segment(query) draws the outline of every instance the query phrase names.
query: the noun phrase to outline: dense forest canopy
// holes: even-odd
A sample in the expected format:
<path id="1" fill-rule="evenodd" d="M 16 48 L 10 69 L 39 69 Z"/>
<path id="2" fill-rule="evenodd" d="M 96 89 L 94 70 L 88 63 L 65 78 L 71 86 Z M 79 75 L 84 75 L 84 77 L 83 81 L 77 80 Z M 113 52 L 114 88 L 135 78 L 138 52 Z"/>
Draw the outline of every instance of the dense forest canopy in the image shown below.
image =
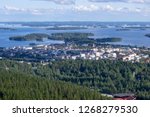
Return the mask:
<path id="1" fill-rule="evenodd" d="M 103 96 L 98 92 L 82 86 L 75 85 L 70 83 L 66 83 L 61 81 L 56 81 L 43 78 L 37 77 L 30 75 L 25 74 L 9 70 L 0 69 L 0 99 L 15 100 L 29 100 L 27 99 L 34 100 L 52 100 L 50 99 L 57 100 L 61 99 L 65 100 L 67 99 L 68 100 L 72 99 L 77 100 L 87 100 L 85 99 L 92 100 L 97 99 L 101 100 L 106 99 L 112 99 L 104 96 Z"/>
<path id="2" fill-rule="evenodd" d="M 59 80 L 76 84 L 90 88 L 91 90 L 95 90 L 105 94 L 126 93 L 134 93 L 137 95 L 137 99 L 150 99 L 150 64 L 136 63 L 125 62 L 117 61 L 101 60 L 97 61 L 89 60 L 67 60 L 57 61 L 51 62 L 46 65 L 43 65 L 39 63 L 31 63 L 33 64 L 22 63 L 11 61 L 6 60 L 2 60 L 1 62 L 0 60 L 0 67 L 3 68 L 17 72 L 19 72 L 29 74 L 36 77 L 43 77 L 50 80 Z"/>

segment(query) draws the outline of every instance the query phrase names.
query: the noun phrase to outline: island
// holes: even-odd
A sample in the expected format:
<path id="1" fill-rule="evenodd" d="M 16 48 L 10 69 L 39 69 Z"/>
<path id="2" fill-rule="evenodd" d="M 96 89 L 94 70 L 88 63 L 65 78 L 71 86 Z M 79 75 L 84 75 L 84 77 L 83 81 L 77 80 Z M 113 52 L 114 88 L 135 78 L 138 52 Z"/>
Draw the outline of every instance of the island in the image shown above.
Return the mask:
<path id="1" fill-rule="evenodd" d="M 76 30 L 85 29 L 89 29 L 85 27 L 59 27 L 55 26 L 57 27 L 45 28 L 48 30 Z"/>
<path id="2" fill-rule="evenodd" d="M 58 40 L 68 40 L 81 39 L 89 38 L 89 36 L 94 36 L 94 34 L 92 33 L 70 33 L 64 32 L 66 33 L 52 33 L 50 37 L 49 38 L 49 39 Z"/>
<path id="3" fill-rule="evenodd" d="M 21 41 L 44 41 L 44 39 L 54 40 L 63 41 L 67 44 L 69 43 L 73 43 L 78 45 L 87 44 L 97 44 L 101 43 L 114 42 L 119 42 L 123 39 L 115 37 L 96 38 L 98 39 L 93 38 L 94 34 L 92 33 L 86 33 L 76 32 L 72 33 L 67 32 L 63 33 L 52 33 L 51 35 L 40 33 L 33 33 L 22 36 L 14 36 L 9 38 L 10 40 Z"/>
<path id="4" fill-rule="evenodd" d="M 48 39 L 49 37 L 49 35 L 48 34 L 38 33 L 30 33 L 32 34 L 28 34 L 23 36 L 14 36 L 9 38 L 9 40 L 22 41 L 35 41 L 33 40 L 38 41 L 43 41 L 44 39 Z"/>
<path id="5" fill-rule="evenodd" d="M 0 30 L 17 30 L 13 28 L 1 27 L 0 27 Z"/>
<path id="6" fill-rule="evenodd" d="M 150 38 L 150 34 L 145 34 L 145 36 Z"/>
<path id="7" fill-rule="evenodd" d="M 120 29 L 116 29 L 116 31 L 130 31 L 130 29 L 126 28 L 118 28 Z"/>
<path id="8" fill-rule="evenodd" d="M 92 33 L 52 33 L 50 37 L 49 38 L 49 39 L 54 40 L 62 40 L 66 43 L 70 43 L 81 44 L 93 43 L 96 41 L 92 38 L 89 38 L 95 35 Z"/>
<path id="9" fill-rule="evenodd" d="M 68 43 L 83 44 L 94 44 L 99 43 L 114 42 L 119 42 L 123 40 L 120 38 L 114 37 L 98 38 L 97 39 L 93 38 L 94 34 L 92 33 L 52 33 L 50 37 L 49 38 L 49 39 L 56 40 L 62 40 L 66 42 L 64 43 Z"/>
<path id="10" fill-rule="evenodd" d="M 107 37 L 109 38 L 104 38 L 96 39 L 96 42 L 99 43 L 112 42 L 121 42 L 123 40 L 121 38 L 115 37 Z"/>

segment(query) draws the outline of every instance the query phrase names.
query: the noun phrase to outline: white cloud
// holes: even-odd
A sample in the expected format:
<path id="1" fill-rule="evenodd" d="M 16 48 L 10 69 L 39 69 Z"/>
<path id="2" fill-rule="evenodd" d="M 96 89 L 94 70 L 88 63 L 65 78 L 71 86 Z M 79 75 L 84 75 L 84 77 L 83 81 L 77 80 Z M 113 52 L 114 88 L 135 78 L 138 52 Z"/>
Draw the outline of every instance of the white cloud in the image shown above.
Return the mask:
<path id="1" fill-rule="evenodd" d="M 133 3 L 147 3 L 149 1 L 145 0 L 128 0 L 128 2 Z"/>
<path id="2" fill-rule="evenodd" d="M 132 3 L 150 3 L 150 0 L 89 0 L 87 1 L 94 2 L 119 2 Z"/>
<path id="3" fill-rule="evenodd" d="M 89 0 L 87 1 L 94 2 L 124 2 L 128 0 Z"/>
<path id="4" fill-rule="evenodd" d="M 78 5 L 74 6 L 72 10 L 80 12 L 94 12 L 98 11 L 101 12 L 105 12 L 120 13 L 135 13 L 142 14 L 146 13 L 146 14 L 150 13 L 150 9 L 144 8 L 132 7 L 134 8 L 126 7 L 123 6 L 122 8 L 121 6 L 117 7 L 112 5 L 107 4 L 107 5 L 100 6 L 98 5 Z"/>
<path id="5" fill-rule="evenodd" d="M 101 9 L 108 11 L 114 11 L 116 9 L 110 5 L 107 5 L 105 6 Z"/>
<path id="6" fill-rule="evenodd" d="M 99 7 L 95 5 L 88 5 L 90 6 L 82 5 L 77 5 L 79 6 L 75 6 L 74 9 L 74 10 L 79 11 L 86 11 L 90 12 L 99 10 Z"/>
<path id="7" fill-rule="evenodd" d="M 25 9 L 21 8 L 19 8 L 12 6 L 5 5 L 4 8 L 4 10 L 11 11 L 27 11 Z"/>
<path id="8" fill-rule="evenodd" d="M 75 1 L 77 0 L 39 0 L 42 1 L 48 1 L 56 3 L 56 4 L 67 5 L 75 4 Z"/>
<path id="9" fill-rule="evenodd" d="M 141 8 L 137 8 L 136 7 L 135 12 L 139 13 L 143 11 L 142 10 Z"/>
<path id="10" fill-rule="evenodd" d="M 134 7 L 136 8 L 122 7 L 113 7 L 109 5 L 106 5 L 104 8 L 104 10 L 117 12 L 128 13 L 140 13 L 144 12 L 144 9 L 142 8 L 138 8 Z"/>
<path id="11" fill-rule="evenodd" d="M 17 14 L 15 13 L 26 14 L 39 15 L 45 14 L 49 14 L 52 10 L 53 9 L 35 9 L 29 8 L 31 9 L 25 8 L 27 9 L 23 8 L 20 8 L 12 6 L 6 5 L 2 8 L 0 8 L 0 10 L 6 14 L 11 14 L 11 13 L 15 14 L 13 13 Z"/>
<path id="12" fill-rule="evenodd" d="M 8 15 L 13 14 L 24 14 L 39 15 L 46 15 L 44 16 L 53 14 L 57 15 L 63 13 L 65 11 L 73 10 L 70 8 L 66 8 L 62 7 L 52 8 L 54 7 L 50 8 L 21 8 L 13 6 L 5 5 L 4 7 L 0 8 L 0 13 L 2 14 L 6 14 L 6 15 L 10 14 Z"/>

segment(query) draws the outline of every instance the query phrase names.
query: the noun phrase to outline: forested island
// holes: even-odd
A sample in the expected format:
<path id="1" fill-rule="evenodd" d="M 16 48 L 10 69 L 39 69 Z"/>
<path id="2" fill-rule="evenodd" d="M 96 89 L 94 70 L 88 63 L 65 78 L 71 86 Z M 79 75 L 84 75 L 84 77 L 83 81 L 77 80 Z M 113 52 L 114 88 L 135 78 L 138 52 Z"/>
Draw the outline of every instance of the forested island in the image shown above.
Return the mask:
<path id="1" fill-rule="evenodd" d="M 95 39 L 93 38 L 94 34 L 92 33 L 52 33 L 51 35 L 39 33 L 31 33 L 33 34 L 28 34 L 24 36 L 16 36 L 8 38 L 11 40 L 20 41 L 32 41 L 34 40 L 39 41 L 43 41 L 44 39 L 57 40 L 64 41 L 66 43 L 71 43 L 80 44 L 78 45 L 83 44 L 91 44 L 98 43 L 113 42 L 119 42 L 123 40 L 120 38 L 115 37 L 101 38 Z"/>
<path id="2" fill-rule="evenodd" d="M 56 40 L 62 40 L 66 42 L 64 43 L 70 43 L 81 44 L 90 43 L 94 43 L 95 41 L 91 38 L 88 37 L 90 36 L 94 36 L 94 34 L 92 33 L 52 33 L 50 37 L 49 38 L 49 39 Z"/>
<path id="3" fill-rule="evenodd" d="M 150 38 L 150 34 L 146 34 L 145 36 Z"/>
<path id="4" fill-rule="evenodd" d="M 9 38 L 10 40 L 21 41 L 33 41 L 34 40 L 39 41 L 43 41 L 44 39 L 48 39 L 49 35 L 48 34 L 38 33 L 31 33 L 33 34 L 28 34 L 24 36 L 14 36 Z"/>
<path id="5" fill-rule="evenodd" d="M 96 39 L 96 42 L 99 43 L 112 42 L 119 42 L 123 40 L 121 38 L 113 37 L 108 38 L 110 37 L 106 38 L 104 38 Z"/>
<path id="6" fill-rule="evenodd" d="M 66 42 L 69 42 L 77 44 L 91 44 L 98 43 L 113 42 L 119 42 L 123 39 L 115 37 L 101 38 L 93 39 L 95 38 L 91 37 L 95 35 L 92 33 L 52 33 L 52 34 L 49 38 L 49 39 L 58 40 L 62 40 Z"/>
<path id="7" fill-rule="evenodd" d="M 14 28 L 10 28 L 4 27 L 0 27 L 0 30 L 17 30 Z"/>
<path id="8" fill-rule="evenodd" d="M 7 60 L 0 60 L 0 98 L 3 99 L 111 99 L 109 98 L 103 97 L 99 94 L 103 93 L 105 94 L 128 93 L 134 93 L 137 97 L 137 99 L 150 99 L 150 64 L 136 63 L 116 61 L 104 60 L 100 60 L 96 61 L 92 60 L 67 60 L 57 61 L 51 62 L 46 65 L 43 65 L 39 63 L 32 63 L 30 64 Z"/>
<path id="9" fill-rule="evenodd" d="M 50 37 L 51 38 L 55 40 L 69 40 L 67 41 L 71 40 L 69 41 L 76 39 L 89 39 L 89 36 L 94 36 L 94 34 L 92 33 L 52 33 Z"/>
<path id="10" fill-rule="evenodd" d="M 116 29 L 116 31 L 130 31 L 130 29 L 126 28 L 119 28 L 121 29 Z"/>
<path id="11" fill-rule="evenodd" d="M 85 29 L 89 29 L 85 27 L 59 27 L 55 26 L 57 27 L 47 28 L 45 29 L 50 30 L 76 30 Z"/>

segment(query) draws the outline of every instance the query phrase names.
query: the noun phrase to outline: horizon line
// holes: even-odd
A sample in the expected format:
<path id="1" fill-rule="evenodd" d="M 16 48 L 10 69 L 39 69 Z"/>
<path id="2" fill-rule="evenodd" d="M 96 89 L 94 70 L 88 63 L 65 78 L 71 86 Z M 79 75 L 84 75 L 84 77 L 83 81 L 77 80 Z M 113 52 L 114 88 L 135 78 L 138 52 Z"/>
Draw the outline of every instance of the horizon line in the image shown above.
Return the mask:
<path id="1" fill-rule="evenodd" d="M 0 23 L 5 23 L 14 22 L 18 23 L 16 22 L 119 22 L 117 23 L 126 22 L 150 22 L 150 21 L 91 21 L 93 20 L 89 21 L 82 21 L 76 20 L 78 21 L 65 20 L 67 21 L 0 21 Z"/>

